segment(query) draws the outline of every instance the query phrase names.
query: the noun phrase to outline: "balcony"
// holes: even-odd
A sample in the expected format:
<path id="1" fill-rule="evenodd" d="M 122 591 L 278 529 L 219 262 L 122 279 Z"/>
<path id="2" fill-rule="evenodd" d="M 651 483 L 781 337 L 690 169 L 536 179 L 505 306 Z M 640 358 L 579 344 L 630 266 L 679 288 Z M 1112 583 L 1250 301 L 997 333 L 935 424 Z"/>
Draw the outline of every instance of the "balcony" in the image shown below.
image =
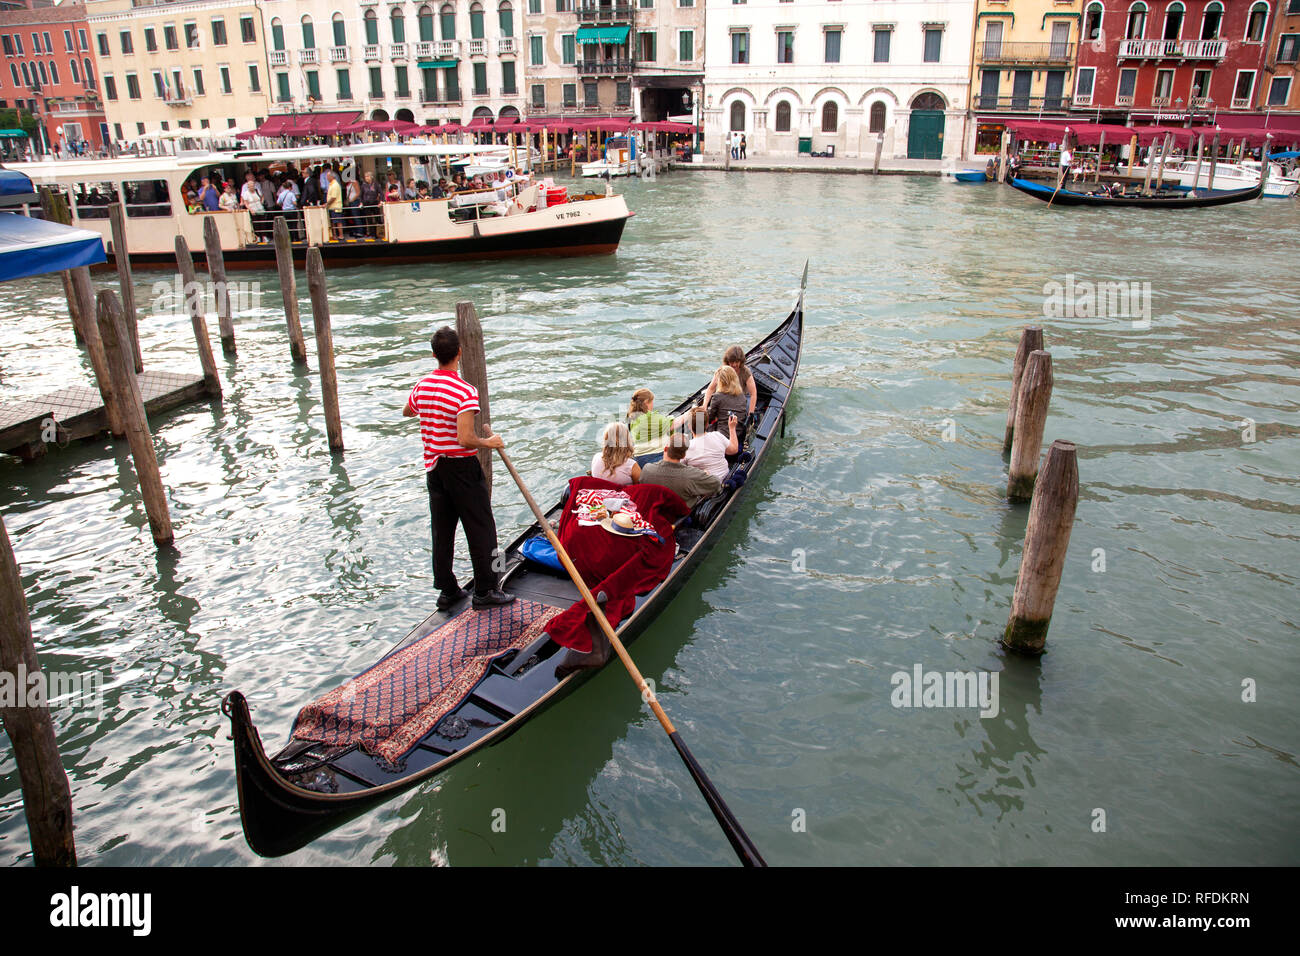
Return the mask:
<path id="1" fill-rule="evenodd" d="M 579 75 L 590 76 L 615 75 L 630 74 L 636 70 L 636 62 L 629 59 L 612 59 L 608 60 L 595 60 L 581 61 L 577 64 L 576 68 Z"/>
<path id="2" fill-rule="evenodd" d="M 1172 59 L 1221 60 L 1226 53 L 1227 41 L 1218 39 L 1204 40 L 1158 40 L 1126 39 L 1120 42 L 1119 59 Z"/>
<path id="3" fill-rule="evenodd" d="M 274 50 L 269 52 L 269 63 L 271 67 L 288 67 L 288 56 L 287 51 L 281 50 Z"/>
<path id="4" fill-rule="evenodd" d="M 1076 107 L 1089 107 L 1092 103 L 1092 94 L 1076 94 L 1073 100 L 1073 105 Z"/>
<path id="5" fill-rule="evenodd" d="M 406 60 L 408 57 L 408 48 L 406 43 L 394 43 L 389 45 L 389 55 L 391 60 Z"/>
<path id="6" fill-rule="evenodd" d="M 442 40 L 435 42 L 435 50 L 436 58 L 441 59 L 457 58 L 458 54 L 459 46 L 459 41 L 455 40 Z"/>
<path id="7" fill-rule="evenodd" d="M 485 39 L 471 39 L 467 41 L 469 54 L 471 57 L 476 56 L 486 56 L 487 50 Z"/>
<path id="8" fill-rule="evenodd" d="M 394 93 L 394 99 L 404 101 L 412 98 L 411 90 L 399 90 Z"/>
<path id="9" fill-rule="evenodd" d="M 458 106 L 463 102 L 459 92 L 438 94 L 427 91 L 421 94 L 421 104 L 425 106 L 450 106 L 454 105 Z"/>
<path id="10" fill-rule="evenodd" d="M 498 45 L 497 49 L 498 55 L 517 55 L 516 39 L 513 37 L 503 37 L 498 39 Z"/>
<path id="11" fill-rule="evenodd" d="M 1249 109 L 1252 105 L 1252 101 L 1250 97 L 1242 98 L 1233 96 L 1231 109 L 1238 110 Z"/>
<path id="12" fill-rule="evenodd" d="M 377 44 L 368 44 L 364 46 L 363 57 L 366 62 L 377 62 L 381 60 L 381 47 Z"/>
<path id="13" fill-rule="evenodd" d="M 1070 98 L 1065 96 L 1005 96 L 999 97 L 977 94 L 974 98 L 975 109 L 1039 113 L 1065 110 L 1070 107 Z"/>
<path id="14" fill-rule="evenodd" d="M 1202 110 L 1207 108 L 1209 104 L 1209 98 L 1201 96 L 1193 96 L 1190 101 L 1190 108 L 1193 110 Z"/>
<path id="15" fill-rule="evenodd" d="M 503 87 L 500 91 L 501 97 L 517 97 L 519 94 L 517 87 Z"/>
<path id="16" fill-rule="evenodd" d="M 630 3 L 609 3 L 605 4 L 578 2 L 576 12 L 580 22 L 603 23 L 631 21 L 634 17 L 634 6 Z"/>
<path id="17" fill-rule="evenodd" d="M 1116 107 L 1131 107 L 1134 102 L 1134 94 L 1118 94 L 1115 99 Z"/>
<path id="18" fill-rule="evenodd" d="M 429 60 L 434 58 L 434 42 L 430 41 L 422 41 L 414 43 L 414 57 L 418 60 Z"/>
<path id="19" fill-rule="evenodd" d="M 1024 64 L 1046 64 L 1055 63 L 1070 64 L 1074 59 L 1077 45 L 1072 43 L 1052 42 L 1007 42 L 998 41 L 977 43 L 977 55 L 981 63 Z"/>
<path id="20" fill-rule="evenodd" d="M 301 49 L 298 52 L 298 63 L 301 65 L 317 65 L 319 61 L 317 48 Z"/>
<path id="21" fill-rule="evenodd" d="M 293 97 L 289 95 L 277 95 L 275 102 L 279 104 L 288 104 L 293 102 Z"/>
<path id="22" fill-rule="evenodd" d="M 340 91 L 337 96 L 337 101 L 340 103 L 351 103 L 353 99 L 352 93 L 350 91 L 346 92 Z"/>
<path id="23" fill-rule="evenodd" d="M 490 90 L 485 87 L 482 88 L 476 87 L 472 89 L 472 95 L 477 98 L 485 98 L 490 96 Z"/>
<path id="24" fill-rule="evenodd" d="M 1152 107 L 1159 108 L 1169 107 L 1172 103 L 1172 97 L 1167 95 L 1165 96 L 1153 96 L 1151 102 Z"/>
<path id="25" fill-rule="evenodd" d="M 548 108 L 545 102 L 540 103 L 532 102 L 526 105 L 526 112 L 529 114 L 534 114 L 538 115 L 548 113 Z"/>
<path id="26" fill-rule="evenodd" d="M 330 48 L 329 57 L 331 63 L 350 63 L 350 48 L 346 46 L 335 46 Z"/>
<path id="27" fill-rule="evenodd" d="M 193 101 L 191 97 L 184 94 L 169 94 L 164 97 L 164 103 L 169 106 L 176 107 L 186 107 L 191 106 Z"/>

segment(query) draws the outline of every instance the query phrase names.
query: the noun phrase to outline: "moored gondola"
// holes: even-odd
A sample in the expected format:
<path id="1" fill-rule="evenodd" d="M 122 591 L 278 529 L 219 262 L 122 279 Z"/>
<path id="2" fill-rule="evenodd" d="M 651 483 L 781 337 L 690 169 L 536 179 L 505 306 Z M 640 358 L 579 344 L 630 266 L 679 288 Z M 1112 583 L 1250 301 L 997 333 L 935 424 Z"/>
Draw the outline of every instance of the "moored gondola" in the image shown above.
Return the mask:
<path id="1" fill-rule="evenodd" d="M 473 674 L 457 704 L 393 760 L 393 752 L 358 744 L 336 746 L 295 738 L 274 756 L 267 756 L 244 695 L 234 690 L 223 700 L 223 711 L 231 720 L 242 825 L 250 848 L 265 857 L 287 854 L 370 808 L 434 776 L 483 747 L 500 742 L 534 716 L 580 686 L 594 671 L 585 669 L 557 678 L 555 671 L 563 650 L 543 632 L 533 637 L 516 618 L 515 627 L 532 641 L 497 655 L 481 674 Z M 698 504 L 675 531 L 676 553 L 666 577 L 649 592 L 636 598 L 635 609 L 617 625 L 617 636 L 627 645 L 656 618 L 708 553 L 735 512 L 748 480 L 763 467 L 776 437 L 781 434 L 801 356 L 805 268 L 797 303 L 783 323 L 747 353 L 746 361 L 759 389 L 755 417 L 721 493 Z M 503 586 L 519 598 L 517 605 L 562 610 L 581 599 L 574 582 L 525 556 L 526 542 L 544 536 L 539 524 L 533 524 L 506 549 Z M 467 602 L 429 615 L 368 672 L 374 672 L 437 630 L 476 614 Z M 674 417 L 702 399 L 704 386 L 673 410 Z M 563 498 L 546 514 L 549 521 L 557 521 L 564 509 Z"/>
<path id="2" fill-rule="evenodd" d="M 1055 206 L 1072 206 L 1187 209 L 1227 205 L 1259 198 L 1263 188 L 1262 183 L 1252 188 L 1194 196 L 1182 191 L 1161 192 L 1151 195 L 1111 195 L 1100 192 L 1084 193 L 1064 188 L 1057 189 L 1042 183 L 1016 178 L 1008 183 L 1019 191 Z"/>

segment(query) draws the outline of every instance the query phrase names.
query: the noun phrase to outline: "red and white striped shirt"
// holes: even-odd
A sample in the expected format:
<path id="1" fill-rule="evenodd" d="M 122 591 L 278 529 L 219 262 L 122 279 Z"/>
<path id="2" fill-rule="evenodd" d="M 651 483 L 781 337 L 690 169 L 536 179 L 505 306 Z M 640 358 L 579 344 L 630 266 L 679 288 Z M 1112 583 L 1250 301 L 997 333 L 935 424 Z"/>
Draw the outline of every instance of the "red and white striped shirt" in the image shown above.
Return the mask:
<path id="1" fill-rule="evenodd" d="M 408 404 L 418 416 L 420 421 L 425 471 L 432 470 L 439 457 L 468 457 L 476 454 L 476 450 L 460 445 L 457 439 L 457 416 L 464 411 L 479 411 L 478 393 L 476 389 L 459 377 L 455 371 L 438 369 L 417 382 L 410 394 Z"/>

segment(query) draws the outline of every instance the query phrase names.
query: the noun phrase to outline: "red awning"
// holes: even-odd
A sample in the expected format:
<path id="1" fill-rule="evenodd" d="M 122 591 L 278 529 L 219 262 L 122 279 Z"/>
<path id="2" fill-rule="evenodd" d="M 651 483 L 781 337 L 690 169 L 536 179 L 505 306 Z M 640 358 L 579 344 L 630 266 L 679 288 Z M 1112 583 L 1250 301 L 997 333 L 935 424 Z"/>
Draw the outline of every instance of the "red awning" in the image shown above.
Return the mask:
<path id="1" fill-rule="evenodd" d="M 1234 140 L 1245 145 L 1261 145 L 1270 133 L 1273 137 L 1272 148 L 1276 148 L 1278 144 L 1300 140 L 1300 131 L 1291 131 L 1273 128 L 1255 128 L 1225 127 L 1220 125 L 1196 127 L 1191 131 L 1197 135 L 1204 135 L 1207 143 L 1211 142 L 1216 132 L 1219 137 L 1220 145 L 1226 145 L 1228 141 Z"/>
<path id="2" fill-rule="evenodd" d="M 494 125 L 497 127 L 505 127 L 517 125 L 520 122 L 518 117 L 510 116 L 505 116 L 497 119 Z"/>
<path id="3" fill-rule="evenodd" d="M 489 117 L 473 117 L 468 125 L 464 129 L 471 130 L 489 129 L 493 123 L 493 119 Z"/>
<path id="4" fill-rule="evenodd" d="M 1138 137 L 1139 145 L 1146 146 L 1163 141 L 1168 134 L 1172 137 L 1171 142 L 1175 145 L 1186 145 L 1195 141 L 1195 135 L 1191 129 L 1184 127 L 1156 126 L 1135 126 L 1134 131 Z"/>
<path id="5" fill-rule="evenodd" d="M 279 114 L 271 116 L 255 130 L 247 134 L 243 134 L 238 138 L 311 135 L 333 135 L 341 132 L 343 128 L 356 121 L 361 114 L 357 111 L 338 111 L 336 112 L 293 114 Z"/>
<path id="6" fill-rule="evenodd" d="M 607 118 L 605 119 L 596 119 L 573 124 L 573 130 L 617 132 L 627 132 L 630 127 L 631 120 L 626 118 Z"/>
<path id="7" fill-rule="evenodd" d="M 694 124 L 667 121 L 648 121 L 632 124 L 633 129 L 655 132 L 670 133 L 693 133 L 697 130 Z"/>

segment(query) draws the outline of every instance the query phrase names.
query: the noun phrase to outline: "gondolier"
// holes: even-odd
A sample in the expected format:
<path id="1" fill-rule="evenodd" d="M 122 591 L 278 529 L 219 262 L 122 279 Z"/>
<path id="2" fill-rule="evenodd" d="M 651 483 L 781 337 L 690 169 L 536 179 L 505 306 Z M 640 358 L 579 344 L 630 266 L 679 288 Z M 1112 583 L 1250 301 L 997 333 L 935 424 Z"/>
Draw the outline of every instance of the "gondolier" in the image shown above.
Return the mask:
<path id="1" fill-rule="evenodd" d="M 440 591 L 436 606 L 443 611 L 461 602 L 468 594 L 458 584 L 453 568 L 454 541 L 457 522 L 464 527 L 474 573 L 473 607 L 478 608 L 508 604 L 516 599 L 498 588 L 494 559 L 497 547 L 497 535 L 486 479 L 476 453 L 479 448 L 503 448 L 503 440 L 488 429 L 485 438 L 475 434 L 474 417 L 479 410 L 478 391 L 458 376 L 461 351 L 458 335 L 449 325 L 437 329 L 430 342 L 439 368 L 420 380 L 411 391 L 403 415 L 420 419 L 424 461 L 431 516 L 434 583 Z"/>

